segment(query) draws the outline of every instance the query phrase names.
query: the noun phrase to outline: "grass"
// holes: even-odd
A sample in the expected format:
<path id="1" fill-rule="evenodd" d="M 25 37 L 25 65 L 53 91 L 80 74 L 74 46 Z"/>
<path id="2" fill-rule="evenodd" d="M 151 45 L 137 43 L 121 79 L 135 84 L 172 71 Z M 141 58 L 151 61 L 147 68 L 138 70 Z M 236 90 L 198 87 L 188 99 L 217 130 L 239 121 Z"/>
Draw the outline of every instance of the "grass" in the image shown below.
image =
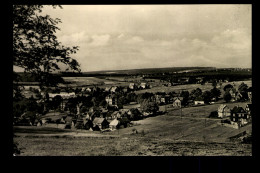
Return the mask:
<path id="1" fill-rule="evenodd" d="M 154 93 L 159 92 L 167 92 L 165 93 L 174 92 L 179 92 L 183 90 L 186 90 L 190 92 L 194 89 L 199 88 L 203 91 L 210 90 L 213 88 L 211 83 L 208 83 L 204 85 L 198 84 L 194 84 L 180 85 L 168 87 L 164 86 L 157 86 L 150 89 L 148 89 L 136 91 L 134 92 L 137 94 L 148 92 Z M 252 86 L 252 81 L 236 81 L 235 84 L 235 88 L 236 88 L 243 82 L 248 85 L 248 87 Z M 233 82 L 222 83 L 222 88 L 218 88 L 221 90 L 223 96 L 224 93 L 223 88 L 223 87 L 228 84 L 233 84 Z"/>
<path id="2" fill-rule="evenodd" d="M 240 129 L 235 129 L 219 125 L 220 120 L 207 118 L 211 112 L 217 110 L 221 103 L 196 107 L 182 108 L 182 118 L 180 115 L 180 110 L 174 110 L 169 108 L 167 114 L 156 116 L 133 122 L 134 126 L 122 129 L 116 131 L 103 133 L 86 131 L 76 131 L 42 127 L 14 127 L 14 142 L 18 142 L 21 149 L 21 156 L 110 156 L 157 156 L 161 155 L 166 156 L 252 156 L 252 144 L 243 144 L 236 142 L 231 142 L 228 138 L 244 131 L 252 132 L 252 125 L 250 124 Z M 231 109 L 237 105 L 244 107 L 248 103 L 226 103 Z M 213 88 L 206 83 L 204 90 L 207 87 Z M 196 88 L 196 85 L 192 85 L 190 89 Z M 251 86 L 250 81 L 245 83 Z M 139 133 L 133 133 L 134 129 Z M 154 90 L 150 88 L 149 92 Z M 175 88 L 173 87 L 164 87 L 167 88 Z"/>
<path id="3" fill-rule="evenodd" d="M 139 124 L 132 127 L 121 129 L 117 131 L 102 133 L 85 131 L 80 133 L 88 134 L 86 136 L 74 135 L 62 136 L 63 132 L 54 136 L 47 136 L 37 137 L 31 136 L 17 135 L 14 137 L 14 141 L 19 143 L 19 147 L 21 147 L 21 155 L 32 156 L 38 155 L 43 156 L 54 156 L 58 155 L 65 156 L 138 156 L 144 156 L 148 155 L 153 156 L 157 156 L 161 155 L 166 156 L 223 156 L 227 155 L 232 156 L 251 156 L 252 144 L 241 144 L 237 142 L 231 142 L 228 138 L 244 131 L 250 132 L 252 128 L 251 124 L 248 125 L 239 129 L 228 128 L 217 124 L 220 120 L 215 120 L 207 119 L 206 124 L 203 115 L 195 117 L 185 117 L 185 113 L 182 119 L 176 111 L 172 111 L 167 114 L 148 118 L 134 122 Z M 26 130 L 22 131 L 18 127 L 15 134 L 19 134 L 23 133 L 28 134 Z M 46 133 L 41 128 L 37 133 L 37 129 L 33 129 L 36 136 L 40 133 Z M 192 107 L 186 109 L 187 112 L 195 112 L 193 111 L 199 107 Z M 49 132 L 52 133 L 54 129 L 49 129 Z M 213 109 L 214 109 L 213 105 L 207 105 Z M 139 133 L 132 133 L 136 130 Z"/>

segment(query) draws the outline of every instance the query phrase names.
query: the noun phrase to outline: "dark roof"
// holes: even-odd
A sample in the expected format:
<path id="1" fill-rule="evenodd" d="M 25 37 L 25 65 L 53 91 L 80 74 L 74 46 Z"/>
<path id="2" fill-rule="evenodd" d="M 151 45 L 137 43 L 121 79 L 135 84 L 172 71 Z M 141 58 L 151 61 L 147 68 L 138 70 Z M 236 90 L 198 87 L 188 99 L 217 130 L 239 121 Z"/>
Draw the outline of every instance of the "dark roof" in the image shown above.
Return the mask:
<path id="1" fill-rule="evenodd" d="M 232 110 L 233 113 L 245 113 L 245 110 L 241 107 L 235 106 Z"/>
<path id="2" fill-rule="evenodd" d="M 122 117 L 118 119 L 121 124 L 130 123 L 130 120 L 126 117 Z"/>
<path id="3" fill-rule="evenodd" d="M 174 101 L 178 100 L 182 101 L 183 99 L 183 97 L 174 97 L 173 99 Z"/>

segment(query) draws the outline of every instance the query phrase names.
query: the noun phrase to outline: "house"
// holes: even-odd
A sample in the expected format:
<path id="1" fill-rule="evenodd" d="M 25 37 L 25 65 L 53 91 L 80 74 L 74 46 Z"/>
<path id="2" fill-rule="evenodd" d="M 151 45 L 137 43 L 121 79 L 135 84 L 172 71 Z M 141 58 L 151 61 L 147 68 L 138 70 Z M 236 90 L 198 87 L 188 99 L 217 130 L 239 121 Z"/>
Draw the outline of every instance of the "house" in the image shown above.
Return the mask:
<path id="1" fill-rule="evenodd" d="M 119 112 L 121 115 L 127 114 L 128 113 L 130 109 L 120 109 Z"/>
<path id="2" fill-rule="evenodd" d="M 100 130 L 105 129 L 109 127 L 109 122 L 104 118 L 100 118 L 96 117 L 93 122 L 93 128 L 96 130 Z"/>
<path id="3" fill-rule="evenodd" d="M 206 103 L 203 101 L 199 100 L 195 100 L 194 103 L 194 105 L 204 105 Z"/>
<path id="4" fill-rule="evenodd" d="M 167 112 L 165 111 L 167 110 L 165 105 L 161 106 L 159 106 L 159 112 L 163 113 Z"/>
<path id="5" fill-rule="evenodd" d="M 84 129 L 89 130 L 91 128 L 93 128 L 93 122 L 89 119 L 83 119 L 83 121 Z"/>
<path id="6" fill-rule="evenodd" d="M 120 118 L 121 116 L 120 112 L 118 111 L 114 111 L 111 115 L 112 120 L 113 119 Z"/>
<path id="7" fill-rule="evenodd" d="M 122 124 L 125 128 L 126 127 L 129 125 L 130 121 L 127 117 L 122 117 L 118 119 L 120 122 L 120 127 Z"/>
<path id="8" fill-rule="evenodd" d="M 248 117 L 247 113 L 242 107 L 236 106 L 232 109 L 231 113 L 230 120 L 237 123 L 241 125 L 244 125 L 248 123 Z"/>
<path id="9" fill-rule="evenodd" d="M 136 84 L 134 83 L 130 83 L 129 86 L 129 88 L 133 90 L 137 88 Z"/>
<path id="10" fill-rule="evenodd" d="M 219 106 L 218 111 L 218 117 L 222 118 L 229 117 L 231 114 L 231 109 L 226 105 L 223 104 Z"/>
<path id="11" fill-rule="evenodd" d="M 161 96 L 160 99 L 160 103 L 168 104 L 170 101 L 170 95 L 163 95 L 165 96 Z"/>
<path id="12" fill-rule="evenodd" d="M 65 129 L 70 129 L 76 127 L 73 125 L 75 125 L 73 121 L 72 122 L 72 117 L 71 116 L 67 116 L 65 119 L 65 125 L 66 123 Z"/>
<path id="13" fill-rule="evenodd" d="M 115 93 L 120 89 L 116 86 L 113 86 L 114 87 L 111 87 L 110 91 L 111 93 Z"/>
<path id="14" fill-rule="evenodd" d="M 111 121 L 109 125 L 109 127 L 111 130 L 115 130 L 115 129 L 119 128 L 120 124 L 120 121 L 117 119 L 115 119 Z"/>
<path id="15" fill-rule="evenodd" d="M 162 96 L 157 94 L 156 93 L 155 98 L 156 103 L 161 103 L 161 98 Z"/>
<path id="16" fill-rule="evenodd" d="M 91 88 L 86 88 L 85 91 L 90 92 L 92 91 Z"/>
<path id="17" fill-rule="evenodd" d="M 146 83 L 141 83 L 139 87 L 143 89 L 147 88 L 147 87 Z"/>
<path id="18" fill-rule="evenodd" d="M 112 87 L 106 87 L 105 90 L 107 92 L 109 92 L 111 88 Z"/>
<path id="19" fill-rule="evenodd" d="M 107 105 L 113 106 L 117 106 L 117 99 L 114 95 L 108 94 L 110 95 L 106 96 L 105 101 L 109 104 Z"/>
<path id="20" fill-rule="evenodd" d="M 75 127 L 78 129 L 84 129 L 84 122 L 82 117 L 78 117 L 76 121 Z"/>
<path id="21" fill-rule="evenodd" d="M 174 97 L 173 100 L 173 107 L 177 108 L 181 108 L 181 102 L 183 101 L 183 97 Z"/>

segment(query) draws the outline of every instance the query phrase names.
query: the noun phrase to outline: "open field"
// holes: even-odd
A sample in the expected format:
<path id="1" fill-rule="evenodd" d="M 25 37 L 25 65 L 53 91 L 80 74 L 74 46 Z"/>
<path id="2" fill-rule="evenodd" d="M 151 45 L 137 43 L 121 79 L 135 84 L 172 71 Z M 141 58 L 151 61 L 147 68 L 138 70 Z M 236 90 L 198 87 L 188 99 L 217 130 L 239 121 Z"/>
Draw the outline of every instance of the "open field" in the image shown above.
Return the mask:
<path id="1" fill-rule="evenodd" d="M 148 92 L 154 93 L 159 92 L 167 92 L 165 93 L 174 92 L 179 92 L 183 90 L 188 90 L 189 92 L 193 90 L 194 89 L 199 88 L 203 91 L 209 90 L 213 88 L 211 83 L 208 83 L 204 85 L 198 84 L 194 84 L 180 85 L 168 87 L 166 86 L 160 86 L 154 87 L 150 89 L 146 89 L 137 91 L 134 92 L 137 94 Z M 248 85 L 248 87 L 252 86 L 252 81 L 238 81 L 234 82 L 236 88 L 243 82 Z M 227 82 L 222 84 L 222 88 L 220 88 L 223 95 L 223 92 L 224 94 L 223 87 L 228 84 L 233 84 L 233 82 Z"/>
<path id="2" fill-rule="evenodd" d="M 21 148 L 21 155 L 27 156 L 46 155 L 53 156 L 57 155 L 74 156 L 113 156 L 117 155 L 124 156 L 144 155 L 157 156 L 206 156 L 251 156 L 252 144 L 242 144 L 236 141 L 230 141 L 229 138 L 245 131 L 249 134 L 252 130 L 251 123 L 239 129 L 235 129 L 218 125 L 219 119 L 213 119 L 205 118 L 209 112 L 216 109 L 219 105 L 215 105 L 211 105 L 196 107 L 184 108 L 183 113 L 181 118 L 179 110 L 170 110 L 166 115 L 160 115 L 133 122 L 134 126 L 117 130 L 115 131 L 102 133 L 83 130 L 60 130 L 52 128 L 46 129 L 43 127 L 14 127 L 15 136 L 14 141 L 19 143 L 19 148 Z M 227 104 L 232 108 L 235 103 Z M 198 111 L 199 110 L 205 110 L 206 114 Z M 139 133 L 133 133 L 133 128 Z"/>

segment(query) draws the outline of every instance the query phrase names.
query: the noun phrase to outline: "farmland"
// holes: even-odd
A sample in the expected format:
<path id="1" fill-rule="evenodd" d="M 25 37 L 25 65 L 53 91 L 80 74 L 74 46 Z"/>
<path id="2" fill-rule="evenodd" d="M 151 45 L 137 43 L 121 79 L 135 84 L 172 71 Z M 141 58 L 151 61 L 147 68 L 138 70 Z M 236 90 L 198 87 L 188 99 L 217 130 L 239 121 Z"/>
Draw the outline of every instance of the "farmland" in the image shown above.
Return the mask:
<path id="1" fill-rule="evenodd" d="M 164 86 L 160 86 L 154 87 L 150 89 L 141 90 L 134 92 L 137 94 L 148 92 L 154 93 L 159 92 L 166 92 L 166 93 L 174 91 L 177 92 L 184 90 L 191 91 L 194 89 L 199 88 L 203 91 L 209 90 L 212 89 L 212 84 L 210 83 L 206 83 L 205 85 L 197 84 L 192 84 L 180 85 L 168 87 Z M 236 81 L 234 82 L 229 82 L 223 83 L 222 88 L 226 85 L 228 84 L 232 84 L 234 83 L 237 88 L 242 82 L 243 82 L 249 86 L 249 87 L 252 86 L 252 81 Z M 225 92 L 221 88 L 222 94 Z"/>
<path id="2" fill-rule="evenodd" d="M 34 156 L 54 155 L 75 156 L 100 156 L 104 155 L 109 156 L 121 155 L 122 156 L 144 155 L 157 156 L 163 155 L 166 156 L 181 156 L 185 155 L 190 156 L 203 155 L 212 156 L 216 155 L 221 156 L 248 156 L 252 155 L 252 144 L 242 144 L 238 142 L 229 140 L 229 138 L 244 131 L 250 134 L 252 127 L 250 124 L 239 129 L 235 129 L 222 126 L 218 124 L 219 119 L 212 119 L 206 118 L 209 112 L 216 109 L 219 105 L 218 104 L 205 106 L 184 108 L 182 118 L 178 110 L 169 110 L 167 114 L 151 117 L 137 121 L 133 121 L 133 126 L 128 128 L 120 129 L 116 131 L 102 133 L 98 132 L 92 132 L 85 130 L 66 130 L 56 131 L 50 128 L 45 130 L 41 127 L 37 130 L 38 127 L 32 127 L 35 129 L 29 132 L 27 127 L 14 127 L 15 134 L 14 141 L 19 143 L 21 150 L 21 155 Z M 199 109 L 203 109 L 206 113 L 199 113 Z M 232 108 L 235 103 L 230 103 L 228 106 Z M 139 132 L 133 134 L 133 129 Z"/>

